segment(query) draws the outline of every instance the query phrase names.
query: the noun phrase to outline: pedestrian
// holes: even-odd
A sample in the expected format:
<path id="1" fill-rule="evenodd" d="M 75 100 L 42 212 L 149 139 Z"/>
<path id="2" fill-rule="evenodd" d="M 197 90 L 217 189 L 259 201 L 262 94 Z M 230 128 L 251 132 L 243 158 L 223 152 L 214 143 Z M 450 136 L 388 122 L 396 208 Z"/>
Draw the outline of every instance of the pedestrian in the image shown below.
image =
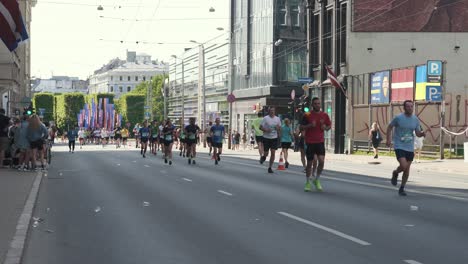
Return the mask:
<path id="1" fill-rule="evenodd" d="M 378 149 L 381 142 L 383 140 L 381 131 L 380 126 L 376 123 L 378 122 L 373 122 L 373 123 L 369 132 L 369 139 L 371 140 L 373 148 L 374 154 L 374 159 L 377 159 L 378 157 Z"/>
<path id="2" fill-rule="evenodd" d="M 183 156 L 185 159 L 186 153 L 186 148 L 187 150 L 186 143 L 186 137 L 184 125 L 183 121 L 181 121 L 181 127 L 179 132 L 180 144 L 180 148 L 179 146 L 180 152 L 179 156 Z"/>
<path id="3" fill-rule="evenodd" d="M 404 112 L 396 116 L 389 124 L 387 130 L 387 140 L 386 144 L 389 148 L 392 143 L 391 139 L 393 134 L 393 141 L 396 157 L 400 165 L 392 172 L 391 183 L 392 185 L 397 186 L 399 173 L 403 172 L 401 184 L 398 192 L 400 196 L 406 196 L 405 187 L 409 177 L 411 164 L 414 158 L 414 134 L 418 137 L 424 137 L 425 133 L 421 130 L 420 121 L 413 113 L 414 104 L 410 99 L 403 102 Z"/>
<path id="4" fill-rule="evenodd" d="M 186 144 L 187 142 L 187 150 L 188 164 L 196 164 L 195 160 L 196 156 L 196 148 L 197 140 L 200 130 L 199 126 L 195 124 L 195 118 L 191 117 L 189 120 L 189 125 L 185 127 L 185 131 L 187 139 Z"/>
<path id="5" fill-rule="evenodd" d="M 238 130 L 236 133 L 235 131 L 235 138 L 234 136 L 235 145 L 235 149 L 240 150 L 240 134 Z"/>
<path id="6" fill-rule="evenodd" d="M 125 127 L 124 126 L 121 130 L 122 142 L 123 146 L 126 148 L 127 144 L 127 141 L 129 136 L 129 132 L 127 128 Z"/>
<path id="7" fill-rule="evenodd" d="M 41 161 L 41 167 L 43 170 L 45 169 L 44 164 L 45 164 L 44 159 L 44 155 L 43 148 L 44 150 L 45 141 L 48 136 L 48 131 L 44 124 L 40 121 L 39 117 L 34 113 L 29 120 L 28 132 L 27 136 L 30 143 L 30 146 L 32 150 L 32 163 L 33 169 L 37 169 L 36 164 L 36 158 L 39 152 L 40 163 Z"/>
<path id="8" fill-rule="evenodd" d="M 250 142 L 249 149 L 252 150 L 254 149 L 255 142 L 254 133 L 255 133 L 252 129 L 250 137 Z"/>
<path id="9" fill-rule="evenodd" d="M 138 134 L 140 137 L 139 139 L 141 147 L 141 152 L 140 152 L 143 158 L 146 158 L 147 146 L 149 140 L 150 134 L 150 130 L 148 127 L 148 122 L 146 119 L 143 123 L 143 125 L 138 132 Z"/>
<path id="10" fill-rule="evenodd" d="M 288 155 L 288 149 L 291 148 L 293 139 L 294 137 L 289 118 L 284 118 L 284 123 L 281 128 L 281 146 L 284 157 L 285 163 L 285 168 L 289 168 Z"/>
<path id="11" fill-rule="evenodd" d="M 208 155 L 211 156 L 212 150 L 212 143 L 211 128 L 213 125 L 212 121 L 209 121 L 209 123 L 207 127 L 205 129 L 204 134 L 206 138 L 206 142 L 209 148 L 209 152 Z"/>
<path id="12" fill-rule="evenodd" d="M 254 131 L 255 138 L 257 145 L 260 158 L 259 162 L 262 164 L 263 163 L 262 159 L 264 155 L 263 138 L 263 132 L 260 128 L 260 126 L 263 120 L 263 115 L 260 111 L 257 118 L 253 120 L 252 124 L 252 128 Z"/>
<path id="13" fill-rule="evenodd" d="M 422 150 L 424 143 L 425 136 L 422 137 L 415 137 L 415 142 L 414 147 L 417 160 L 415 161 L 418 163 L 420 162 L 420 158 Z M 420 131 L 423 131 L 423 129 L 421 125 L 420 127 Z"/>
<path id="14" fill-rule="evenodd" d="M 116 143 L 116 148 L 120 148 L 121 146 L 122 134 L 122 130 L 120 126 L 117 126 L 114 131 L 115 138 L 114 136 Z"/>
<path id="15" fill-rule="evenodd" d="M 28 128 L 29 124 L 28 119 L 29 119 L 27 115 L 24 115 L 19 125 L 19 133 L 18 135 L 15 134 L 15 145 L 17 149 L 19 149 L 20 154 L 19 157 L 19 166 L 18 170 L 22 170 L 27 171 L 30 158 L 30 143 L 27 136 L 28 134 Z M 16 137 L 17 135 L 19 137 L 17 139 Z"/>
<path id="16" fill-rule="evenodd" d="M 152 154 L 155 155 L 157 155 L 158 144 L 159 140 L 159 125 L 157 121 L 155 120 L 154 120 L 151 127 L 150 149 Z M 161 143 L 163 143 L 162 141 Z"/>
<path id="17" fill-rule="evenodd" d="M 306 173 L 306 167 L 305 148 L 305 143 L 304 138 L 305 134 L 304 130 L 302 130 L 300 126 L 298 126 L 294 134 L 295 138 L 294 148 L 294 152 L 300 152 L 301 162 L 303 166 L 303 172 Z M 316 167 L 316 164 L 315 166 L 312 167 Z"/>
<path id="18" fill-rule="evenodd" d="M 85 137 L 85 132 L 83 128 L 80 128 L 79 132 L 78 130 L 78 135 L 80 147 L 81 150 L 83 145 L 84 145 Z M 70 141 L 70 138 L 69 139 Z M 74 150 L 74 147 L 73 148 Z"/>
<path id="19" fill-rule="evenodd" d="M 311 190 L 310 177 L 314 178 L 313 183 L 318 191 L 322 191 L 322 187 L 320 181 L 320 177 L 324 168 L 325 155 L 324 132 L 330 130 L 331 126 L 331 122 L 327 113 L 321 111 L 321 102 L 319 98 L 316 97 L 312 99 L 312 111 L 304 114 L 302 122 L 301 129 L 305 131 L 306 155 L 307 160 L 306 171 L 306 181 L 304 189 L 307 192 Z"/>
<path id="20" fill-rule="evenodd" d="M 10 124 L 10 118 L 6 116 L 6 114 L 5 109 L 1 108 L 0 109 L 0 167 L 3 167 L 3 162 L 5 157 L 5 153 L 9 146 L 8 131 Z"/>
<path id="21" fill-rule="evenodd" d="M 278 135 L 281 131 L 281 120 L 275 114 L 275 107 L 270 107 L 269 111 L 269 115 L 265 116 L 259 128 L 263 131 L 263 139 L 264 155 L 261 160 L 261 165 L 265 161 L 268 156 L 270 150 L 271 152 L 270 158 L 269 162 L 268 173 L 273 173 L 272 167 L 275 159 L 275 154 L 278 147 Z"/>
<path id="22" fill-rule="evenodd" d="M 220 119 L 218 116 L 215 121 L 215 125 L 212 126 L 211 129 L 210 133 L 213 141 L 212 140 L 213 148 L 213 157 L 215 161 L 215 166 L 216 164 L 217 166 L 220 161 L 220 156 L 222 153 L 222 149 L 223 141 L 225 134 L 225 130 L 224 126 L 220 124 Z"/>
<path id="23" fill-rule="evenodd" d="M 135 138 L 136 143 L 135 147 L 138 148 L 139 146 L 139 141 L 140 137 L 139 132 L 141 128 L 141 127 L 140 123 L 138 123 L 134 126 L 133 131 Z"/>

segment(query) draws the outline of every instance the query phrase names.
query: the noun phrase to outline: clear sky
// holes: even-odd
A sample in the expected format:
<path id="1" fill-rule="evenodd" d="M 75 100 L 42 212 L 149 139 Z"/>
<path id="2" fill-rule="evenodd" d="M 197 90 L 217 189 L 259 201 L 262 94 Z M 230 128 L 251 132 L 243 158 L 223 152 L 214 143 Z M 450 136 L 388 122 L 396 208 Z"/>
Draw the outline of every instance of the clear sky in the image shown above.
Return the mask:
<path id="1" fill-rule="evenodd" d="M 180 55 L 185 48 L 197 46 L 189 40 L 203 42 L 223 33 L 227 34 L 229 23 L 229 0 L 38 0 L 37 4 L 32 11 L 31 35 L 32 76 L 43 78 L 48 78 L 52 75 L 62 75 L 79 77 L 84 80 L 96 70 L 113 58 L 126 59 L 126 49 L 149 54 L 155 59 L 170 61 L 171 54 Z M 104 11 L 96 10 L 99 5 L 103 5 Z M 210 7 L 214 7 L 216 12 L 209 12 Z M 221 26 L 225 31 L 217 30 Z"/>

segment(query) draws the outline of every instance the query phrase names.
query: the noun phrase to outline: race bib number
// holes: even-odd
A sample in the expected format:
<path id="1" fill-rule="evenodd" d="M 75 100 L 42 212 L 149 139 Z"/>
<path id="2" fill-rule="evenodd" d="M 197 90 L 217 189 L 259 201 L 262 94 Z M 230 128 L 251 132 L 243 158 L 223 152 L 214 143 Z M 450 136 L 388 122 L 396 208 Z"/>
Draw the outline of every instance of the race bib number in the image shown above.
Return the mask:
<path id="1" fill-rule="evenodd" d="M 172 135 L 166 135 L 165 138 L 165 140 L 170 141 L 172 140 Z"/>
<path id="2" fill-rule="evenodd" d="M 413 134 L 411 130 L 407 130 L 409 131 L 404 131 L 402 134 L 401 139 L 400 137 L 401 142 L 406 143 L 412 142 L 413 138 Z"/>
<path id="3" fill-rule="evenodd" d="M 148 137 L 149 135 L 149 133 L 147 132 L 143 132 L 142 135 L 142 137 Z"/>
<path id="4" fill-rule="evenodd" d="M 223 136 L 222 135 L 222 131 L 221 130 L 217 130 L 214 132 L 214 136 L 219 137 Z"/>
<path id="5" fill-rule="evenodd" d="M 193 139 L 192 140 L 196 139 L 196 138 L 195 134 L 191 134 L 190 136 L 189 134 L 189 139 Z"/>

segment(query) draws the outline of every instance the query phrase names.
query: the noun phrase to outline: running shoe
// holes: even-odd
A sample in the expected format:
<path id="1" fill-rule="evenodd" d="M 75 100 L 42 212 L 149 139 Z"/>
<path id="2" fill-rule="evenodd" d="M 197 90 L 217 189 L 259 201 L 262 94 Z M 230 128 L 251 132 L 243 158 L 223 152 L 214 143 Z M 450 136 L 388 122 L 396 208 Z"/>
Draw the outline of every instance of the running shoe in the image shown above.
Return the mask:
<path id="1" fill-rule="evenodd" d="M 218 165 L 218 160 L 215 160 L 215 165 Z"/>
<path id="2" fill-rule="evenodd" d="M 318 191 L 322 191 L 323 190 L 319 179 L 317 179 L 313 181 L 313 183 Z"/>
<path id="3" fill-rule="evenodd" d="M 400 196 L 407 196 L 407 194 L 404 189 L 404 187 L 400 187 L 398 192 Z"/>
<path id="4" fill-rule="evenodd" d="M 165 158 L 164 161 L 167 165 L 168 161 L 167 158 L 166 160 Z"/>
<path id="5" fill-rule="evenodd" d="M 217 154 L 217 161 L 220 161 L 220 154 Z"/>
<path id="6" fill-rule="evenodd" d="M 306 181 L 304 188 L 305 193 L 306 192 L 310 192 L 311 190 L 311 186 L 310 181 Z"/>
<path id="7" fill-rule="evenodd" d="M 265 162 L 266 158 L 266 156 L 262 156 L 260 159 L 260 164 L 263 164 Z"/>
<path id="8" fill-rule="evenodd" d="M 285 168 L 288 168 L 289 167 L 289 163 L 287 161 L 285 164 Z"/>
<path id="9" fill-rule="evenodd" d="M 268 173 L 274 173 L 271 167 L 269 168 L 268 169 Z"/>
<path id="10" fill-rule="evenodd" d="M 395 169 L 392 173 L 391 184 L 395 186 L 397 186 L 398 174 L 396 170 Z"/>
<path id="11" fill-rule="evenodd" d="M 179 156 L 182 156 L 182 152 L 180 152 Z M 185 156 L 185 155 L 184 154 L 184 156 Z"/>
<path id="12" fill-rule="evenodd" d="M 172 165 L 172 161 L 170 159 L 169 161 L 169 165 Z"/>
<path id="13" fill-rule="evenodd" d="M 193 160 L 192 163 L 194 166 L 196 164 L 195 160 Z"/>
<path id="14" fill-rule="evenodd" d="M 191 159 L 189 157 L 188 161 L 188 164 L 191 164 Z"/>
<path id="15" fill-rule="evenodd" d="M 143 158 L 146 158 L 145 154 L 143 154 Z"/>

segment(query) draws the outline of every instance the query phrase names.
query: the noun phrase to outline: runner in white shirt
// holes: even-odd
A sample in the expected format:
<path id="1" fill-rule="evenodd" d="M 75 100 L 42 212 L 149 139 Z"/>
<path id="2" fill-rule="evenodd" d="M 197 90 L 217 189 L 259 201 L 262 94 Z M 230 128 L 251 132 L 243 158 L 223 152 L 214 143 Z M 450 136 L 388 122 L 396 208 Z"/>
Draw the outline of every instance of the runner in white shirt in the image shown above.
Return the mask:
<path id="1" fill-rule="evenodd" d="M 80 145 L 80 148 L 81 150 L 84 142 L 85 136 L 85 132 L 82 127 L 78 132 L 78 136 Z"/>
<path id="2" fill-rule="evenodd" d="M 165 147 L 164 142 L 165 142 L 163 130 L 166 124 L 165 120 L 162 121 L 160 125 L 158 129 L 159 129 L 159 142 L 160 142 L 159 146 L 161 147 L 161 151 L 163 154 L 163 158 L 165 158 Z"/>
<path id="3" fill-rule="evenodd" d="M 275 153 L 278 147 L 278 139 L 281 129 L 281 122 L 280 118 L 275 115 L 275 108 L 271 107 L 269 110 L 269 115 L 264 117 L 262 122 L 260 128 L 263 132 L 263 137 L 264 155 L 261 159 L 261 164 L 265 161 L 268 155 L 268 152 L 271 148 L 271 154 L 269 164 L 268 173 L 273 173 L 272 166 L 274 162 L 275 158 Z"/>
<path id="4" fill-rule="evenodd" d="M 101 140 L 102 146 L 104 149 L 105 145 L 107 145 L 109 138 L 108 132 L 107 130 L 103 128 L 101 131 Z"/>

